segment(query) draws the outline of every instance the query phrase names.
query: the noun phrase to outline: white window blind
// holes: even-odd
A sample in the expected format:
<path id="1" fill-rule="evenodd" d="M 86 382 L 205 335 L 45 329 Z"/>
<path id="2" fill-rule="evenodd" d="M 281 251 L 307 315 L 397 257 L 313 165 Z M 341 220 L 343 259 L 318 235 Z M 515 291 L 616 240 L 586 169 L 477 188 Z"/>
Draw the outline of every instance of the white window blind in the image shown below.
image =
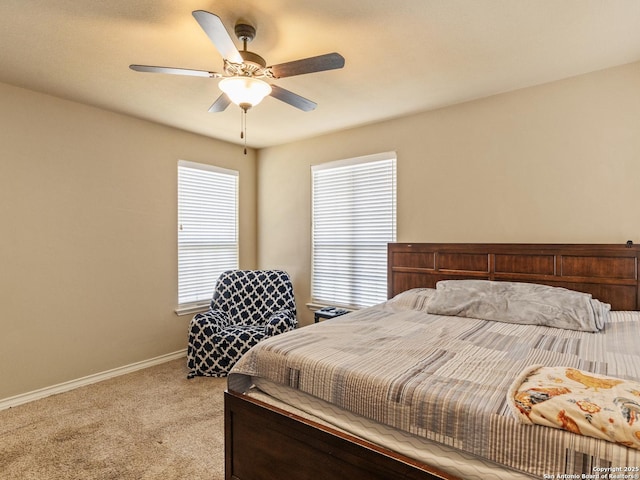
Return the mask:
<path id="1" fill-rule="evenodd" d="M 312 300 L 317 303 L 356 307 L 367 307 L 386 300 L 387 292 L 387 243 L 396 241 L 396 156 L 394 152 L 328 163 L 312 167 L 312 215 L 313 219 L 312 236 Z"/>
<path id="2" fill-rule="evenodd" d="M 178 164 L 178 301 L 179 305 L 202 303 L 211 299 L 215 282 L 223 271 L 238 268 L 238 172 L 211 166 L 180 160 Z"/>

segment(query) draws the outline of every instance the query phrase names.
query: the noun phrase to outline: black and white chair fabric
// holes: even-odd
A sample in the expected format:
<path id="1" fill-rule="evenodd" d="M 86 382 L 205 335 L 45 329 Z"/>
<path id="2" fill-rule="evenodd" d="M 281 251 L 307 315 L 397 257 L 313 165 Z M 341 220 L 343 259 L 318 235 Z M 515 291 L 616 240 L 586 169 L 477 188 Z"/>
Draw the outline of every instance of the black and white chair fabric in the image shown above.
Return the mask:
<path id="1" fill-rule="evenodd" d="M 195 315 L 190 322 L 188 349 L 188 358 L 189 378 L 199 375 L 219 377 L 226 376 L 241 356 L 262 339 L 295 329 L 297 325 L 296 308 L 292 284 L 288 274 L 280 270 L 231 270 L 223 273 L 217 281 L 209 310 Z"/>

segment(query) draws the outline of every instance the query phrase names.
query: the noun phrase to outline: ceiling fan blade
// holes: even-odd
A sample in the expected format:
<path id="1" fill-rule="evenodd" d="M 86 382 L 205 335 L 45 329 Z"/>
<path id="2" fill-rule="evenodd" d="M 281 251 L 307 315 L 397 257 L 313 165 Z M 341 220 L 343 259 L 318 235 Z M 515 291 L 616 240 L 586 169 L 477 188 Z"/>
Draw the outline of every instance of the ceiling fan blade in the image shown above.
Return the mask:
<path id="1" fill-rule="evenodd" d="M 133 64 L 129 66 L 132 70 L 140 72 L 160 73 L 169 74 L 201 77 L 214 78 L 219 78 L 223 76 L 219 73 L 199 70 L 154 66 L 140 65 Z"/>
<path id="2" fill-rule="evenodd" d="M 341 68 L 344 67 L 345 59 L 336 52 L 280 64 L 268 67 L 271 73 L 274 78 L 280 78 Z"/>
<path id="3" fill-rule="evenodd" d="M 201 10 L 197 10 L 191 13 L 224 59 L 234 63 L 243 63 L 243 60 L 232 39 L 219 17 L 209 12 Z"/>
<path id="4" fill-rule="evenodd" d="M 315 109 L 317 105 L 316 103 L 281 87 L 271 84 L 272 89 L 270 96 L 275 98 L 299 109 L 305 111 L 311 111 Z"/>
<path id="5" fill-rule="evenodd" d="M 231 103 L 231 101 L 227 95 L 223 93 L 223 94 L 219 96 L 216 100 L 210 107 L 207 112 L 216 113 L 221 112 L 225 110 Z"/>

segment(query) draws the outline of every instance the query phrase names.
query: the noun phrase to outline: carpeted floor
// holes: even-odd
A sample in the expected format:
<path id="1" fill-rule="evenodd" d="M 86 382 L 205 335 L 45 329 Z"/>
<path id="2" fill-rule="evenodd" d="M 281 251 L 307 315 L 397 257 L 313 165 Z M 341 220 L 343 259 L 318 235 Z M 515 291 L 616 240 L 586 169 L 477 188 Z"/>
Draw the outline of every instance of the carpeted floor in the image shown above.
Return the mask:
<path id="1" fill-rule="evenodd" d="M 9 409 L 0 412 L 0 479 L 27 480 L 89 479 L 93 480 L 194 479 L 220 480 L 224 478 L 223 397 L 227 379 L 197 377 L 187 381 L 186 359 L 181 359 Z"/>

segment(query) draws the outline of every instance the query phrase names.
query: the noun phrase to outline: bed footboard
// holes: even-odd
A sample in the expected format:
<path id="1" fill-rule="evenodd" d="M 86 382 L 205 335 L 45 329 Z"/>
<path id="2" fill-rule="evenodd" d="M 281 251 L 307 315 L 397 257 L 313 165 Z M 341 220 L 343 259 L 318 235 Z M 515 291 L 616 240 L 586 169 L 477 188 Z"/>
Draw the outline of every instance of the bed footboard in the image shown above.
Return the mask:
<path id="1" fill-rule="evenodd" d="M 457 478 L 403 456 L 357 438 L 302 418 L 238 393 L 227 391 L 225 395 L 225 480 L 316 480 L 370 479 L 375 480 L 401 479 L 432 480 L 442 479 L 453 480 Z"/>

